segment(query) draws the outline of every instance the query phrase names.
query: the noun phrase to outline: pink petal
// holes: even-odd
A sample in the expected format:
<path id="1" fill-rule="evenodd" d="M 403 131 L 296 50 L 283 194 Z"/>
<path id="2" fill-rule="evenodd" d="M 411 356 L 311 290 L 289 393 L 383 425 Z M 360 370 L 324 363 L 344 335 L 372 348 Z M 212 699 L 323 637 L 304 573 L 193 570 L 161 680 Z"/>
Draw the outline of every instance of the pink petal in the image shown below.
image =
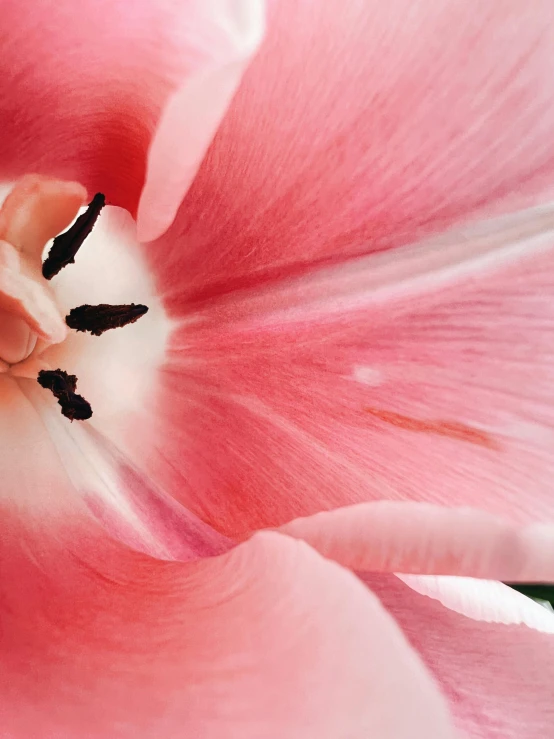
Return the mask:
<path id="1" fill-rule="evenodd" d="M 146 173 L 147 152 L 166 103 L 199 76 L 216 75 L 215 69 L 237 61 L 237 49 L 243 49 L 240 20 L 259 2 L 222 0 L 143 0 L 131 4 L 125 0 L 100 0 L 77 5 L 69 0 L 7 0 L 3 3 L 0 36 L 0 90 L 2 98 L 0 109 L 0 158 L 4 178 L 14 179 L 31 170 L 83 183 L 91 193 L 102 190 L 108 198 L 135 213 Z M 206 90 L 206 98 L 215 92 L 219 102 L 190 99 L 189 118 L 213 127 L 230 94 L 213 88 Z M 197 152 L 176 153 L 174 162 L 155 164 L 155 177 L 162 177 L 164 171 L 177 189 L 171 197 L 180 197 L 181 180 L 173 173 L 185 158 L 190 171 L 206 142 L 199 139 Z M 175 128 L 164 117 L 161 133 Z M 161 145 L 155 144 L 159 156 Z M 212 130 L 205 130 L 206 139 Z"/>
<path id="2" fill-rule="evenodd" d="M 142 434 L 135 435 L 133 457 L 139 467 L 200 516 L 229 535 L 240 537 L 259 527 L 279 525 L 297 517 L 358 502 L 384 499 L 424 501 L 452 506 L 471 506 L 516 522 L 553 519 L 554 369 L 551 346 L 554 327 L 553 277 L 554 213 L 546 207 L 456 230 L 421 244 L 314 270 L 310 274 L 192 304 L 175 331 L 155 407 Z"/>
<path id="3" fill-rule="evenodd" d="M 488 514 L 472 509 L 451 509 L 420 503 L 382 501 L 357 505 L 296 520 L 280 528 L 282 532 L 305 541 L 326 557 L 337 561 L 347 568 L 364 571 L 459 575 L 470 577 L 509 581 L 554 581 L 554 524 L 536 524 L 524 527 L 515 526 Z"/>
<path id="4" fill-rule="evenodd" d="M 59 739 L 122 737 L 208 737 L 317 736 L 333 739 L 344 731 L 360 739 L 369 733 L 397 737 L 453 737 L 443 700 L 393 621 L 351 575 L 305 546 L 277 534 L 264 534 L 225 556 L 190 564 L 158 561 L 133 551 L 108 537 L 90 518 L 74 487 L 75 461 L 82 453 L 99 476 L 107 474 L 89 448 L 75 448 L 62 467 L 54 439 L 60 433 L 30 391 L 37 384 L 0 376 L 2 411 L 0 427 L 2 536 L 0 542 L 0 639 L 2 655 L 0 722 L 4 734 L 14 739 L 55 736 Z"/>
<path id="5" fill-rule="evenodd" d="M 146 183 L 142 193 L 138 215 L 139 238 L 144 242 L 159 237 L 173 221 L 182 200 L 196 173 L 204 155 L 240 81 L 250 58 L 256 50 L 263 34 L 263 3 L 259 0 L 219 0 L 215 3 L 204 0 L 196 0 L 189 12 L 194 21 L 191 25 L 196 33 L 196 26 L 207 27 L 210 31 L 202 39 L 202 47 L 209 60 L 171 97 L 163 112 L 149 151 Z M 198 43 L 195 35 L 191 35 L 190 42 Z"/>
<path id="6" fill-rule="evenodd" d="M 436 600 L 417 594 L 393 576 L 364 575 L 364 581 L 394 616 L 436 677 L 450 701 L 451 709 L 462 735 L 476 739 L 543 739 L 552 735 L 554 728 L 553 686 L 554 682 L 554 640 L 551 634 L 545 634 L 525 626 L 506 626 L 475 621 L 445 608 Z M 491 590 L 488 598 L 497 598 L 496 590 Z M 482 593 L 483 607 L 486 608 L 487 595 Z M 511 615 L 506 607 L 505 619 L 509 620 Z"/>
<path id="7" fill-rule="evenodd" d="M 279 0 L 269 5 L 267 37 L 240 87 L 180 211 L 177 223 L 155 254 L 163 286 L 176 310 L 182 309 L 184 300 L 218 293 L 301 270 L 319 260 L 363 254 L 410 241 L 423 232 L 437 231 L 472 214 L 511 209 L 552 193 L 554 181 L 554 90 L 551 60 L 554 49 L 554 8 L 550 0 L 485 3 L 475 0 L 457 0 L 420 4 L 405 0 L 328 0 Z M 181 149 L 183 135 L 179 130 L 164 147 Z"/>
<path id="8" fill-rule="evenodd" d="M 3 665 L 1 729 L 14 739 L 38 736 L 66 739 L 104 737 L 230 739 L 301 737 L 384 737 L 412 739 L 419 737 L 454 737 L 442 698 L 397 627 L 378 602 L 351 574 L 318 556 L 312 549 L 277 534 L 263 533 L 227 555 L 193 564 L 163 562 L 138 554 L 105 537 L 67 498 L 62 498 L 64 518 L 58 516 L 59 509 L 39 518 L 29 509 L 19 516 L 11 503 L 3 511 L 0 614 Z"/>
<path id="9" fill-rule="evenodd" d="M 471 618 L 489 623 L 522 624 L 547 634 L 554 634 L 554 612 L 528 597 L 501 582 L 453 576 L 435 576 L 406 574 L 396 576 L 416 592 L 436 599 L 444 606 Z"/>

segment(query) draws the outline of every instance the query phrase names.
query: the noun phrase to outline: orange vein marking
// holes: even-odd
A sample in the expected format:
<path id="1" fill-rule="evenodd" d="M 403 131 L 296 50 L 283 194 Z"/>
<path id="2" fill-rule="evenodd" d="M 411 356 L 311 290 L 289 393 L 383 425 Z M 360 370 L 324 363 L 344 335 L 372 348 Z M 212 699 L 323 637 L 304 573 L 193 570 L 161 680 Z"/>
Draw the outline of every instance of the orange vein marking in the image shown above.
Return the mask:
<path id="1" fill-rule="evenodd" d="M 498 450 L 499 446 L 497 440 L 486 432 L 456 421 L 430 420 L 422 420 L 390 411 L 373 408 L 365 408 L 365 411 L 375 418 L 402 429 L 410 431 L 430 433 L 470 443 L 490 449 Z"/>

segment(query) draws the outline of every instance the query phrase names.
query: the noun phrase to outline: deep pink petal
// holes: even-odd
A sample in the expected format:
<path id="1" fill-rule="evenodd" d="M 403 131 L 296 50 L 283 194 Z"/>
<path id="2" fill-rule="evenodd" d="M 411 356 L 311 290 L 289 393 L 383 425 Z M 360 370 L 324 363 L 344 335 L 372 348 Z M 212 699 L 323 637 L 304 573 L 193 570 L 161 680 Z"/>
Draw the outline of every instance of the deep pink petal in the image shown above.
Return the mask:
<path id="1" fill-rule="evenodd" d="M 394 616 L 438 680 L 450 701 L 451 708 L 462 734 L 473 739 L 543 739 L 554 732 L 554 704 L 553 700 L 554 668 L 554 637 L 525 626 L 490 624 L 467 618 L 444 607 L 437 601 L 414 592 L 394 576 L 378 575 L 364 575 L 363 579 Z M 497 606 L 506 608 L 505 621 L 511 618 L 507 601 L 499 599 Z M 487 606 L 487 594 L 482 592 L 483 609 Z M 498 595 L 493 588 L 488 597 L 495 599 Z M 530 608 L 536 605 L 529 601 Z"/>
<path id="2" fill-rule="evenodd" d="M 553 278 L 554 218 L 550 208 L 531 210 L 467 227 L 417 245 L 349 261 L 340 266 L 324 267 L 304 276 L 191 304 L 173 334 L 167 363 L 160 377 L 161 387 L 141 432 L 132 439 L 137 465 L 200 516 L 227 533 L 237 537 L 262 526 L 279 525 L 297 517 L 358 502 L 383 499 L 424 501 L 452 506 L 471 506 L 518 522 L 553 520 L 554 368 L 552 344 L 554 325 Z"/>
<path id="3" fill-rule="evenodd" d="M 247 73 L 179 213 L 178 222 L 154 254 L 165 292 L 175 310 L 182 310 L 185 299 L 215 294 L 306 268 L 315 261 L 362 254 L 409 241 L 422 232 L 435 231 L 478 212 L 512 208 L 552 192 L 554 181 L 554 90 L 551 60 L 554 49 L 554 8 L 549 0 L 484 3 L 479 0 L 452 0 L 414 5 L 410 0 L 328 0 L 277 0 L 269 5 L 267 37 Z M 164 145 L 180 150 L 182 140 L 174 136 Z"/>
<path id="4" fill-rule="evenodd" d="M 251 5 L 260 6 L 259 0 L 212 0 L 143 0 L 133 3 L 122 0 L 100 0 L 79 6 L 69 0 L 5 0 L 2 4 L 2 26 L 0 30 L 0 157 L 2 177 L 14 179 L 31 170 L 83 183 L 91 192 L 102 191 L 112 201 L 135 212 L 145 178 L 147 153 L 165 104 L 200 75 L 214 75 L 229 62 L 235 62 L 243 47 L 243 21 Z M 189 100 L 187 132 L 190 136 L 192 119 L 202 125 L 208 139 L 230 95 L 212 86 L 203 99 Z M 185 150 L 174 146 L 174 161 L 156 164 L 157 179 L 165 174 L 176 189 L 172 197 L 179 197 L 182 175 L 175 171 L 186 165 L 189 176 L 207 142 L 198 138 Z M 246 56 L 253 51 L 261 26 L 249 36 Z M 165 118 L 161 128 L 169 128 Z"/>
<path id="5" fill-rule="evenodd" d="M 3 672 L 0 715 L 3 732 L 15 739 L 37 736 L 62 739 L 115 737 L 185 739 L 316 737 L 326 738 L 375 736 L 402 739 L 453 737 L 443 700 L 395 624 L 376 600 L 351 574 L 287 537 L 265 532 L 223 557 L 187 564 L 150 559 L 106 538 L 69 499 L 59 495 L 49 515 L 34 516 L 32 510 L 3 504 L 3 535 L 0 547 L 0 614 Z"/>
<path id="6" fill-rule="evenodd" d="M 554 581 L 554 520 L 550 525 L 542 523 L 521 527 L 507 523 L 501 519 L 473 509 L 451 509 L 420 503 L 383 501 L 357 505 L 296 520 L 280 528 L 282 532 L 307 542 L 326 557 L 337 561 L 347 568 L 363 571 L 445 575 L 452 575 L 508 581 Z"/>

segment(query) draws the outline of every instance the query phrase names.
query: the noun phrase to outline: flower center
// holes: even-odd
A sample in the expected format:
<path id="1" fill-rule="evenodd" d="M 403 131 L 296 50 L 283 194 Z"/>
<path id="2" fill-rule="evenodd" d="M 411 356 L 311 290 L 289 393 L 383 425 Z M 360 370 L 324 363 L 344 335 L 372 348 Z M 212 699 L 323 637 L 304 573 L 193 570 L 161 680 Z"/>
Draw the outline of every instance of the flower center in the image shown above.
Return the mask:
<path id="1" fill-rule="evenodd" d="M 30 174 L 18 182 L 8 196 L 0 210 L 0 371 L 9 372 L 15 376 L 29 376 L 29 368 L 43 388 L 50 390 L 60 405 L 62 414 L 71 420 L 85 420 L 91 417 L 92 409 L 88 401 L 76 392 L 77 377 L 59 368 L 45 368 L 39 357 L 49 346 L 63 342 L 68 334 L 68 328 L 98 336 L 110 329 L 121 327 L 136 321 L 149 310 L 145 305 L 84 304 L 73 307 L 64 318 L 48 282 L 66 266 L 74 263 L 78 251 L 93 228 L 106 201 L 101 193 L 96 194 L 86 210 L 64 233 L 58 233 L 75 218 L 87 192 L 77 183 L 68 183 Z M 46 242 L 55 237 L 46 259 L 40 263 Z"/>

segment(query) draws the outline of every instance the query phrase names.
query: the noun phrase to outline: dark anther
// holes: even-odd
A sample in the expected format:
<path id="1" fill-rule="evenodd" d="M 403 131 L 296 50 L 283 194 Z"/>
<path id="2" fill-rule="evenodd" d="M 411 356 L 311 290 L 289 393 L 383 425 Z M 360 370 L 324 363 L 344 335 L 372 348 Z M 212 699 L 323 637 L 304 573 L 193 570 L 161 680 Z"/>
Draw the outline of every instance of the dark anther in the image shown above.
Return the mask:
<path id="1" fill-rule="evenodd" d="M 79 216 L 73 225 L 65 232 L 57 236 L 54 240 L 48 255 L 42 266 L 42 273 L 45 279 L 49 280 L 54 276 L 64 267 L 74 262 L 74 258 L 86 238 L 90 234 L 101 211 L 105 204 L 105 195 L 97 193 L 89 205 L 86 212 Z"/>
<path id="2" fill-rule="evenodd" d="M 58 398 L 62 396 L 68 396 L 76 392 L 77 378 L 75 375 L 71 375 L 60 369 L 55 370 L 40 370 L 37 380 L 42 387 L 51 391 Z"/>
<path id="3" fill-rule="evenodd" d="M 66 317 L 66 323 L 69 327 L 78 331 L 89 332 L 94 335 L 99 336 L 104 332 L 110 329 L 122 327 L 136 321 L 148 311 L 148 307 L 140 304 L 118 305 L 101 304 L 92 306 L 86 304 L 72 309 Z"/>
<path id="4" fill-rule="evenodd" d="M 82 396 L 75 393 L 77 382 L 77 376 L 71 375 L 60 369 L 54 370 L 41 370 L 38 375 L 37 380 L 42 387 L 51 391 L 58 400 L 63 415 L 71 420 L 88 420 L 92 415 L 92 410 L 90 405 Z"/>

